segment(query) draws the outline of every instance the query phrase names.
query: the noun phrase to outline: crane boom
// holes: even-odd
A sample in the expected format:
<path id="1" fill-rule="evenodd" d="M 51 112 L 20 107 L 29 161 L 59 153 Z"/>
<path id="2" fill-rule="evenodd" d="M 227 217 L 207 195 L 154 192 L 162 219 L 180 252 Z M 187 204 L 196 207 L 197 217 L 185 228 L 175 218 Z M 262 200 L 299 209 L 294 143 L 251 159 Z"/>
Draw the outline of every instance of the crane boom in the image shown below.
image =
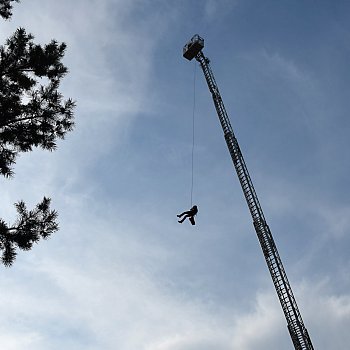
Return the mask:
<path id="1" fill-rule="evenodd" d="M 275 243 L 269 227 L 266 221 L 240 148 L 229 119 L 210 65 L 209 59 L 203 54 L 204 40 L 196 34 L 185 46 L 183 50 L 183 56 L 190 61 L 194 58 L 198 61 L 202 69 L 209 89 L 212 95 L 213 100 L 221 125 L 227 145 L 246 200 L 253 222 L 254 227 L 259 241 L 275 288 L 287 322 L 287 325 L 295 350 L 314 350 L 313 346 L 307 330 L 304 324 L 294 296 Z"/>

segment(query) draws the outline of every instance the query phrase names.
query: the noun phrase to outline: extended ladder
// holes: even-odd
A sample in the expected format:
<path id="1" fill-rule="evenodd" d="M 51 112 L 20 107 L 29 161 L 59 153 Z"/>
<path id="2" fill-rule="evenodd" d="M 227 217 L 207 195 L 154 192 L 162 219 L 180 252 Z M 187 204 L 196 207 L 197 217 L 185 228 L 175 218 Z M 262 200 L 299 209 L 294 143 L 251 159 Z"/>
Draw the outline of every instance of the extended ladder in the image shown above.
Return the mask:
<path id="1" fill-rule="evenodd" d="M 294 346 L 296 350 L 314 350 L 313 346 L 307 330 L 304 324 L 295 299 L 270 229 L 266 222 L 263 212 L 256 193 L 246 165 L 237 140 L 235 136 L 227 113 L 207 57 L 203 55 L 204 40 L 196 34 L 184 48 L 183 56 L 189 60 L 195 58 L 200 64 L 213 99 L 214 103 L 222 128 L 227 145 L 236 171 L 247 203 L 252 217 L 254 226 L 269 270 L 280 302 L 286 319 L 289 332 Z"/>

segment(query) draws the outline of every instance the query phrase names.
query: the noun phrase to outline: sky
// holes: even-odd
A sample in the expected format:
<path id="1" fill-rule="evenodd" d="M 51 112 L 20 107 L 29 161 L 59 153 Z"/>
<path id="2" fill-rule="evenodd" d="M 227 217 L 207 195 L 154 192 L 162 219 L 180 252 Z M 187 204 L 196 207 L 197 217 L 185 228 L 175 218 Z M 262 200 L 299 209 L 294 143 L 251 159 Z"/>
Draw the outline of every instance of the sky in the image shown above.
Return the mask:
<path id="1" fill-rule="evenodd" d="M 182 58 L 182 47 L 196 33 L 205 39 L 204 54 L 208 57 L 261 204 L 315 349 L 345 350 L 350 342 L 350 202 L 349 198 L 350 98 L 350 5 L 348 1 L 198 0 L 32 0 L 14 4 L 13 19 L 0 23 L 1 44 L 20 26 L 33 34 L 36 42 L 44 44 L 54 39 L 68 43 L 64 63 L 70 69 L 61 86 L 62 95 L 76 99 L 76 126 L 52 153 L 37 149 L 18 158 L 13 179 L 1 179 L 0 218 L 12 223 L 16 215 L 13 203 L 23 199 L 31 208 L 45 196 L 52 197 L 52 207 L 59 211 L 60 230 L 28 252 L 20 252 L 12 268 L 0 267 L 0 343 L 3 350 L 236 350 L 292 349 L 293 345 L 231 160 L 205 79 L 199 65 Z M 193 110 L 195 126 L 193 201 L 200 208 L 194 227 L 188 221 L 178 225 L 176 214 L 190 208 Z"/>

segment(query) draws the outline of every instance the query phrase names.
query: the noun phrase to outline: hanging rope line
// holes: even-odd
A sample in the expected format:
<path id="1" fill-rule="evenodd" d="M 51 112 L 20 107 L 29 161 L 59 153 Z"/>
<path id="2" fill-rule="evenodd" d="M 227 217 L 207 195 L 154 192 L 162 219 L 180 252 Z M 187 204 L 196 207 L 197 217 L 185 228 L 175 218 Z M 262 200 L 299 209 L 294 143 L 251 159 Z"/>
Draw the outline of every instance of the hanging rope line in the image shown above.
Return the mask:
<path id="1" fill-rule="evenodd" d="M 196 61 L 194 61 L 194 69 L 193 88 L 193 101 L 192 120 L 192 162 L 191 181 L 191 207 L 192 209 L 193 201 L 193 197 L 194 177 L 194 157 L 195 137 L 195 117 L 196 97 Z"/>

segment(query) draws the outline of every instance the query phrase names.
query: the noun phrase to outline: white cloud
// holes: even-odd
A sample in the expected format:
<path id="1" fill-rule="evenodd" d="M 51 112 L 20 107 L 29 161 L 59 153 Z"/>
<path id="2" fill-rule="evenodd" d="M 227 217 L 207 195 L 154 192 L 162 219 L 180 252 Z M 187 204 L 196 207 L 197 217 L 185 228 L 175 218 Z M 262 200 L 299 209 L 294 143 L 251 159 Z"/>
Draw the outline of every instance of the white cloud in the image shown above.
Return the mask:
<path id="1" fill-rule="evenodd" d="M 142 272 L 129 271 L 126 265 L 111 264 L 99 265 L 95 261 L 87 261 L 80 268 L 68 266 L 66 262 L 46 259 L 41 266 L 37 266 L 34 272 L 27 270 L 28 275 L 34 275 L 34 281 L 25 287 L 27 294 L 23 294 L 20 289 L 12 289 L 11 296 L 3 289 L 1 308 L 3 314 L 12 315 L 17 309 L 17 315 L 22 319 L 23 327 L 28 328 L 30 323 L 36 329 L 37 335 L 36 341 L 29 342 L 27 349 L 42 349 L 46 346 L 50 349 L 50 334 L 54 337 L 59 333 L 78 328 L 95 344 L 95 348 L 112 349 L 157 349 L 161 350 L 180 349 L 197 349 L 199 344 L 208 344 L 213 343 L 218 344 L 223 343 L 220 317 L 206 313 L 205 306 L 189 300 L 178 298 L 163 292 L 151 278 Z M 76 342 L 72 348 L 80 348 L 82 339 L 73 335 L 67 341 Z M 50 325 L 55 323 L 59 326 L 55 331 Z M 39 285 L 45 288 L 37 292 Z M 10 299 L 10 303 L 3 302 Z M 42 280 L 48 281 L 42 284 Z"/>
<path id="2" fill-rule="evenodd" d="M 13 350 L 35 348 L 31 346 L 35 346 L 40 344 L 41 339 L 39 335 L 35 332 L 13 332 L 7 328 L 0 328 L 0 340 L 2 348 L 8 350 Z"/>
<path id="3" fill-rule="evenodd" d="M 329 207 L 325 204 L 325 205 L 319 207 L 318 214 L 325 223 L 325 226 L 323 234 L 329 239 L 340 239 L 348 237 L 350 230 L 350 207 L 347 206 Z"/>
<path id="4" fill-rule="evenodd" d="M 329 291 L 330 286 L 328 282 L 323 281 L 316 285 L 304 282 L 303 284 L 294 286 L 294 290 L 305 325 L 309 332 L 312 341 L 315 348 L 320 349 L 326 349 L 331 348 L 337 350 L 344 349 L 350 340 L 350 337 L 347 331 L 350 325 L 350 295 L 336 295 Z M 293 347 L 287 329 L 285 320 L 281 309 L 277 301 L 277 297 L 275 292 L 265 292 L 257 294 L 254 310 L 247 314 L 240 315 L 236 320 L 233 339 L 234 348 L 238 348 L 243 350 L 264 349 L 279 348 L 288 349 Z"/>
<path id="5" fill-rule="evenodd" d="M 219 18 L 223 16 L 228 14 L 237 4 L 239 0 L 206 0 L 205 3 L 204 7 L 204 11 L 205 19 L 209 22 L 215 21 Z"/>
<path id="6" fill-rule="evenodd" d="M 280 345 L 283 349 L 283 344 L 287 344 L 286 338 L 288 334 L 283 317 L 282 310 L 278 308 L 278 303 L 277 296 L 270 292 L 259 293 L 257 294 L 253 310 L 247 314 L 243 314 L 237 317 L 234 329 L 234 348 L 238 348 L 244 350 L 250 350 L 258 348 L 263 349 L 273 348 Z"/>
<path id="7" fill-rule="evenodd" d="M 2 318 L 1 325 L 4 334 L 14 335 L 15 330 L 7 334 L 7 323 L 15 324 L 14 319 L 21 320 L 20 327 L 24 335 L 19 341 L 8 337 L 9 349 L 19 350 L 24 343 L 27 349 L 57 349 L 51 342 L 60 334 L 66 334 L 64 341 L 70 344 L 72 349 L 89 348 L 117 349 L 126 350 L 133 349 L 156 350 L 232 350 L 238 348 L 244 350 L 280 348 L 292 348 L 285 321 L 275 293 L 270 289 L 258 293 L 251 303 L 251 309 L 237 314 L 235 310 L 225 309 L 223 305 L 210 306 L 200 299 L 189 298 L 185 293 L 181 295 L 176 290 L 172 291 L 163 288 L 161 281 L 157 280 L 151 271 L 142 267 L 142 261 L 136 264 L 131 261 L 122 264 L 120 250 L 124 249 L 126 253 L 135 256 L 136 251 L 130 251 L 131 246 L 126 241 L 123 247 L 118 247 L 115 242 L 106 250 L 103 258 L 103 244 L 99 245 L 93 255 L 87 250 L 76 247 L 80 259 L 68 255 L 66 260 L 58 257 L 50 258 L 48 252 L 43 260 L 37 256 L 31 258 L 28 267 L 20 266 L 23 281 L 10 281 L 10 272 L 3 281 L 7 283 L 7 290 L 2 284 L 0 309 L 3 315 L 7 315 L 7 322 Z M 329 283 L 325 282 L 315 285 L 305 282 L 294 287 L 301 312 L 315 347 L 319 348 L 341 350 L 350 340 L 347 330 L 350 325 L 350 295 L 335 295 L 329 291 Z M 116 249 L 117 260 L 111 260 L 112 246 Z M 155 249 L 152 257 L 158 256 Z M 36 331 L 30 331 L 34 327 Z"/>

